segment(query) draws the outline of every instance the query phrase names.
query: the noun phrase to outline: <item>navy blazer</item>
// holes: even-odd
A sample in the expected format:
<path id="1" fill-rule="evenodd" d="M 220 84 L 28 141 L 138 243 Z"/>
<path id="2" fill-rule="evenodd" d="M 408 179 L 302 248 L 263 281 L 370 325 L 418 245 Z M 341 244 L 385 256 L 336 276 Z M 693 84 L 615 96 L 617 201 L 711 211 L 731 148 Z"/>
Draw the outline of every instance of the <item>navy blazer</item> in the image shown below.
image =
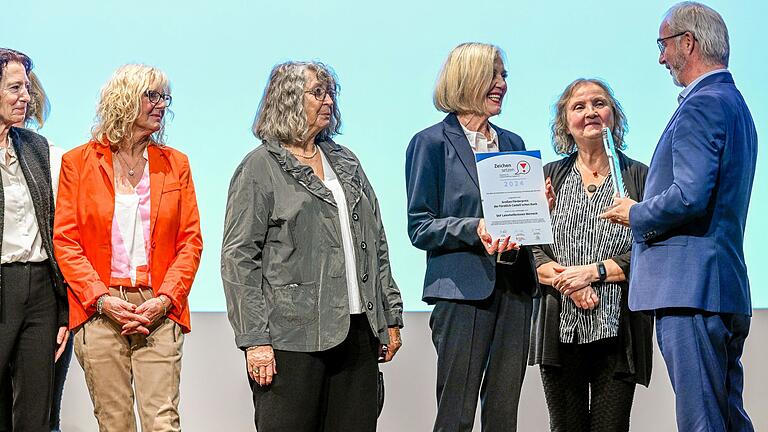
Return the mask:
<path id="1" fill-rule="evenodd" d="M 422 299 L 428 303 L 434 303 L 436 299 L 479 300 L 489 297 L 494 288 L 497 275 L 495 255 L 487 255 L 476 232 L 479 220 L 483 217 L 475 157 L 456 115 L 450 113 L 443 121 L 416 134 L 408 146 L 406 157 L 406 176 L 408 211 L 408 230 L 411 241 L 414 246 L 427 252 L 427 265 Z M 535 269 L 530 251 L 522 247 L 514 265 L 501 264 L 499 271 L 508 272 L 518 287 L 532 292 L 536 288 Z M 523 139 L 511 132 L 491 125 L 497 133 L 500 151 L 518 151 L 525 150 Z"/>
<path id="2" fill-rule="evenodd" d="M 650 165 L 643 200 L 630 209 L 630 223 L 635 241 L 631 261 L 630 309 L 649 310 L 676 307 L 692 308 L 719 313 L 751 314 L 751 298 L 743 249 L 744 231 L 757 158 L 757 133 L 749 110 L 730 73 L 717 73 L 702 80 L 681 103 L 661 136 Z"/>

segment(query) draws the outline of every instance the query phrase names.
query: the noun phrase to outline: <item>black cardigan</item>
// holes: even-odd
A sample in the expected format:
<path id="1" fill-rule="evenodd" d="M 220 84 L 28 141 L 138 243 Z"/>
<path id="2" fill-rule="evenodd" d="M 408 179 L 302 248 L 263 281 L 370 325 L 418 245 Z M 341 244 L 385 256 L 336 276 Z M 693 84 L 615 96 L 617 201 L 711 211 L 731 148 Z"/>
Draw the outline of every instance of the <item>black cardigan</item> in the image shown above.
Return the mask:
<path id="1" fill-rule="evenodd" d="M 619 341 L 624 348 L 625 356 L 617 365 L 614 374 L 617 378 L 647 386 L 651 376 L 653 317 L 645 312 L 630 312 L 627 302 L 630 271 L 630 252 L 610 258 L 620 266 L 627 278 L 627 282 L 618 283 L 622 289 L 621 312 L 619 327 Z M 560 293 L 551 286 L 541 285 L 542 298 L 535 300 L 529 361 L 530 365 L 560 366 L 562 362 L 559 355 Z M 642 200 L 648 167 L 618 152 L 622 176 L 629 197 L 637 201 Z M 544 166 L 544 176 L 550 178 L 556 195 L 575 162 L 577 154 L 575 153 L 568 157 Z M 551 245 L 533 246 L 537 267 L 554 260 L 554 255 Z"/>

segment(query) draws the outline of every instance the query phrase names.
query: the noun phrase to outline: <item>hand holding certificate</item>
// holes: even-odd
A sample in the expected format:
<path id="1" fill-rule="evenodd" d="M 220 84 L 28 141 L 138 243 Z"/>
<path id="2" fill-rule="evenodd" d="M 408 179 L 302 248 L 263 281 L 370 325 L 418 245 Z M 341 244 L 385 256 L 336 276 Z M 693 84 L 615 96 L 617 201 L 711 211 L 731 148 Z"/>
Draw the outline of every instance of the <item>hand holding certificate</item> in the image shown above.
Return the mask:
<path id="1" fill-rule="evenodd" d="M 510 237 L 510 241 L 522 245 L 528 245 L 552 243 L 553 238 L 549 208 L 545 194 L 545 184 L 540 151 L 524 151 L 520 152 L 476 153 L 477 170 L 486 229 L 494 240 Z"/>

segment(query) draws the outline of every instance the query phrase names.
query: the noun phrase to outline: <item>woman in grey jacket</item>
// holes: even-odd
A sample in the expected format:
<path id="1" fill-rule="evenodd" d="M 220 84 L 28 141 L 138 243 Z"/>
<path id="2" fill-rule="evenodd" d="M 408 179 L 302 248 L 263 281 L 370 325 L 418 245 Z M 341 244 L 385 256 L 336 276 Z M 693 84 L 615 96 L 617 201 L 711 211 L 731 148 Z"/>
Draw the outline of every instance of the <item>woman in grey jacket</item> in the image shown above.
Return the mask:
<path id="1" fill-rule="evenodd" d="M 340 113 L 335 100 L 337 81 L 330 68 L 316 62 L 290 62 L 274 66 L 252 129 L 263 144 L 247 155 L 235 172 L 230 185 L 221 258 L 221 269 L 228 310 L 237 346 L 245 351 L 255 410 L 255 423 L 259 432 L 338 430 L 373 431 L 377 426 L 377 361 L 390 361 L 401 345 L 402 299 L 390 271 L 387 244 L 376 197 L 355 155 L 330 139 L 340 130 Z"/>

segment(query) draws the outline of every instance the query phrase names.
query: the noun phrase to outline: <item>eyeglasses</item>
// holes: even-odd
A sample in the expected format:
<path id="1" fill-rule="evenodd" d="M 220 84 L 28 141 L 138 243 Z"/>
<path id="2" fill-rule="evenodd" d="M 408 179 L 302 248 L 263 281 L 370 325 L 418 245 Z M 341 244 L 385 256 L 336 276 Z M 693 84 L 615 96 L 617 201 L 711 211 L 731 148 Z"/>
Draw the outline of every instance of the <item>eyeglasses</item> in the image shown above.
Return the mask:
<path id="1" fill-rule="evenodd" d="M 656 41 L 659 49 L 662 54 L 665 51 L 666 45 L 665 41 L 674 38 L 679 37 L 687 33 L 689 31 L 684 31 L 682 32 L 677 34 L 662 38 L 658 38 Z"/>
<path id="2" fill-rule="evenodd" d="M 172 102 L 172 97 L 170 94 L 162 93 L 152 90 L 147 90 L 144 94 L 148 99 L 151 103 L 155 104 L 159 103 L 162 98 L 165 102 L 165 107 L 170 106 Z"/>
<path id="3" fill-rule="evenodd" d="M 311 94 L 319 101 L 324 101 L 326 96 L 326 95 L 330 95 L 332 100 L 335 100 L 336 96 L 336 92 L 332 90 L 329 90 L 323 87 L 318 87 L 309 91 L 305 91 L 305 93 Z"/>

